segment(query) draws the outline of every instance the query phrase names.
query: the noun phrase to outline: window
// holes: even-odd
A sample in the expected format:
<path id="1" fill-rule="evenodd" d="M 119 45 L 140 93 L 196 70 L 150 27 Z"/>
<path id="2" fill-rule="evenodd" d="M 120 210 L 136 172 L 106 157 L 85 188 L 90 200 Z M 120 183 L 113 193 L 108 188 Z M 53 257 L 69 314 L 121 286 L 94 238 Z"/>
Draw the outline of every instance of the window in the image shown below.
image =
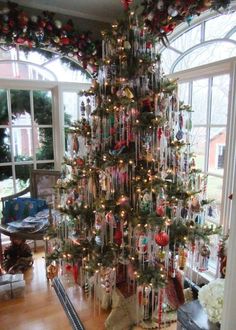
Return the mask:
<path id="1" fill-rule="evenodd" d="M 194 23 L 189 26 L 185 32 L 180 35 L 174 36 L 176 35 L 170 36 L 170 45 L 166 48 L 161 48 L 160 50 L 162 54 L 162 66 L 165 74 L 169 74 L 211 63 L 236 56 L 236 42 L 235 38 L 236 22 L 236 12 L 215 17 L 207 18 L 200 23 Z"/>
<path id="2" fill-rule="evenodd" d="M 203 210 L 207 223 L 222 224 L 226 234 L 230 226 L 229 220 L 231 216 L 231 205 L 228 196 L 233 192 L 233 179 L 235 175 L 236 143 L 236 107 L 235 100 L 236 80 L 235 76 L 236 72 L 236 11 L 226 16 L 211 17 L 206 15 L 199 24 L 199 19 L 184 31 L 183 23 L 170 38 L 169 46 L 161 49 L 164 71 L 170 79 L 178 79 L 179 91 L 179 97 L 184 103 L 192 105 L 193 112 L 190 118 L 192 125 L 190 140 L 192 149 L 196 155 L 196 165 L 207 177 L 204 186 L 206 190 L 206 198 L 213 199 L 212 203 L 204 207 Z M 217 255 L 219 238 L 215 236 L 210 238 L 209 247 L 211 252 L 208 265 L 209 273 L 202 276 L 210 280 L 217 272 Z M 198 279 L 200 273 L 196 272 Z"/>
<path id="3" fill-rule="evenodd" d="M 61 55 L 44 51 L 31 51 L 25 52 L 19 47 L 8 48 L 0 46 L 0 156 L 0 198 L 7 195 L 18 192 L 28 185 L 29 174 L 31 169 L 60 169 L 64 152 L 63 126 L 69 126 L 71 122 L 80 118 L 80 107 L 81 99 L 79 95 L 80 90 L 89 88 L 91 80 L 90 74 L 71 58 L 71 60 Z"/>
<path id="4" fill-rule="evenodd" d="M 196 165 L 207 177 L 207 188 L 206 192 L 207 198 L 214 201 L 206 211 L 208 220 L 216 223 L 220 223 L 221 207 L 224 169 L 224 155 L 223 151 L 225 146 L 226 136 L 227 119 L 230 79 L 229 74 L 211 76 L 210 72 L 205 78 L 186 80 L 179 83 L 179 98 L 185 102 L 192 105 L 193 112 L 191 118 L 193 125 L 190 138 L 191 149 L 196 155 Z M 220 155 L 218 147 L 220 143 L 222 147 Z M 217 165 L 220 160 L 220 166 Z"/>
<path id="5" fill-rule="evenodd" d="M 228 205 L 227 197 L 232 189 L 232 184 L 227 178 L 229 174 L 229 166 L 232 178 L 234 174 L 233 166 L 228 164 L 233 164 L 235 150 L 232 145 L 233 143 L 230 138 L 234 132 L 233 107 L 231 103 L 231 91 L 235 90 L 234 85 L 234 64 L 236 52 L 235 34 L 236 28 L 236 12 L 231 13 L 226 16 L 224 15 L 213 17 L 207 17 L 200 22 L 194 23 L 184 31 L 182 26 L 182 33 L 171 36 L 169 46 L 161 49 L 163 66 L 165 72 L 172 79 L 178 78 L 179 84 L 179 98 L 188 104 L 191 104 L 193 111 L 191 119 L 192 123 L 191 138 L 192 149 L 196 155 L 196 165 L 207 176 L 206 193 L 207 198 L 214 201 L 205 212 L 209 221 L 217 224 L 223 223 L 228 227 L 227 219 L 229 216 L 226 205 Z M 227 168 L 227 176 L 224 177 L 224 168 Z"/>

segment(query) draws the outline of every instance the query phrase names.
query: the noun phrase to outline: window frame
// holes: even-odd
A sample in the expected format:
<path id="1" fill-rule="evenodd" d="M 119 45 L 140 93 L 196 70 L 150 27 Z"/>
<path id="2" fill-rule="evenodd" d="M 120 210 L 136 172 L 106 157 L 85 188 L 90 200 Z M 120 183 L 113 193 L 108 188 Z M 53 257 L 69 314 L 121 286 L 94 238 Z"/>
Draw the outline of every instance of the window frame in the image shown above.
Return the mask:
<path id="1" fill-rule="evenodd" d="M 51 91 L 52 95 L 52 117 L 53 139 L 54 161 L 54 170 L 60 171 L 63 160 L 65 150 L 64 127 L 63 91 L 79 93 L 82 90 L 88 90 L 91 85 L 90 83 L 75 83 L 52 81 L 41 81 L 19 80 L 14 80 L 0 79 L 0 89 L 14 89 L 34 91 L 37 90 L 46 90 Z M 15 170 L 15 162 L 11 158 L 11 162 L 5 163 L 1 163 L 0 166 L 10 166 L 14 165 L 12 168 L 13 170 L 13 193 L 16 193 L 16 186 L 15 181 L 16 177 Z M 22 165 L 32 164 L 31 160 L 19 163 Z"/>
<path id="2" fill-rule="evenodd" d="M 235 176 L 236 152 L 236 93 L 234 92 L 236 89 L 236 57 L 229 59 L 212 63 L 208 65 L 204 65 L 199 67 L 185 70 L 181 72 L 177 72 L 172 74 L 166 75 L 166 77 L 172 80 L 176 80 L 182 83 L 192 81 L 196 79 L 206 78 L 210 76 L 214 77 L 214 76 L 228 73 L 230 77 L 229 95 L 228 112 L 226 128 L 226 144 L 223 181 L 221 211 L 220 223 L 223 227 L 224 233 L 228 233 L 230 225 L 231 211 L 231 206 L 229 197 L 232 193 L 233 189 L 233 184 Z"/>

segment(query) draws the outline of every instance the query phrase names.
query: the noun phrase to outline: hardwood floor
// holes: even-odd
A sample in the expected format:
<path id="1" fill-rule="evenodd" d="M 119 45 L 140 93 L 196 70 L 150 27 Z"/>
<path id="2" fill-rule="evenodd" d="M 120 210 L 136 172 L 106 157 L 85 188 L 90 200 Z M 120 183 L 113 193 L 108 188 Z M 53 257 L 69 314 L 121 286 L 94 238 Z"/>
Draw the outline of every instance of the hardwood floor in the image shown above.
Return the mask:
<path id="1" fill-rule="evenodd" d="M 45 274 L 44 260 L 42 252 L 38 252 L 34 256 L 35 261 L 33 267 L 25 273 L 25 278 L 26 284 L 24 296 L 20 298 L 16 298 L 5 301 L 0 301 L 0 330 L 68 330 L 72 329 L 65 313 L 54 290 L 46 279 Z M 106 317 L 106 314 L 102 313 L 101 317 L 94 315 L 94 313 L 89 312 L 88 307 L 83 301 L 80 288 L 77 287 L 77 290 L 70 289 L 69 295 L 73 303 L 77 302 L 76 310 L 84 324 L 86 330 L 100 330 L 104 329 L 103 321 Z M 165 330 L 175 330 L 177 325 L 173 324 L 171 327 Z"/>

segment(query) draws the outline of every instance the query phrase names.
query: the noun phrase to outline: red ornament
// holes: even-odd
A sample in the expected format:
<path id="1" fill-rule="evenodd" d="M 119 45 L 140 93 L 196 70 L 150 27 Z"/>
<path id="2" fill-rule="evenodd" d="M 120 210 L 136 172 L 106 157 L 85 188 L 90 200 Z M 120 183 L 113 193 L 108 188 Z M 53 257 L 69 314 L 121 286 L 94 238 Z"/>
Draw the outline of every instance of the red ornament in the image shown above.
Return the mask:
<path id="1" fill-rule="evenodd" d="M 156 212 L 159 217 L 163 217 L 165 213 L 164 207 L 162 206 L 157 206 L 156 211 Z"/>
<path id="2" fill-rule="evenodd" d="M 133 0 L 121 0 L 121 2 L 125 10 L 128 10 L 130 5 L 131 3 L 132 5 Z"/>
<path id="3" fill-rule="evenodd" d="M 122 241 L 122 234 L 121 230 L 117 229 L 116 230 L 114 237 L 114 240 L 116 244 L 121 245 Z"/>
<path id="4" fill-rule="evenodd" d="M 72 270 L 72 265 L 70 264 L 66 264 L 65 267 L 66 271 L 69 272 Z"/>
<path id="5" fill-rule="evenodd" d="M 60 39 L 60 43 L 63 45 L 69 45 L 70 43 L 70 39 L 67 37 L 61 37 Z"/>
<path id="6" fill-rule="evenodd" d="M 84 160 L 80 158 L 79 158 L 76 160 L 77 166 L 83 166 L 84 164 Z"/>
<path id="7" fill-rule="evenodd" d="M 169 237 L 167 233 L 165 232 L 159 232 L 159 233 L 155 235 L 155 240 L 158 245 L 163 247 L 167 245 L 169 242 Z"/>

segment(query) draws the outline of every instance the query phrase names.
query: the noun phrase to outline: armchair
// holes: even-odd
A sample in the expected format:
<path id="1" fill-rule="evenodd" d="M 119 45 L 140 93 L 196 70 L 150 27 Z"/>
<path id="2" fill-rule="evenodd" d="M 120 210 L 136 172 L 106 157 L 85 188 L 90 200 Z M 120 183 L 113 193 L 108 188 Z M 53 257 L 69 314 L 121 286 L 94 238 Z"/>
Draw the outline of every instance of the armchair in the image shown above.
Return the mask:
<path id="1" fill-rule="evenodd" d="M 9 236 L 12 240 L 12 238 L 21 239 L 28 239 L 34 241 L 34 248 L 36 248 L 36 240 L 43 240 L 44 232 L 37 232 L 33 233 L 25 231 L 15 231 L 13 232 L 9 230 L 7 224 L 11 221 L 17 220 L 21 220 L 29 216 L 34 216 L 38 212 L 44 208 L 51 204 L 52 200 L 53 192 L 53 188 L 57 180 L 60 176 L 60 172 L 52 170 L 32 170 L 30 177 L 30 185 L 26 188 L 20 192 L 7 196 L 1 198 L 2 204 L 2 211 L 3 215 L 1 220 L 0 229 L 0 263 L 2 260 L 2 242 L 1 235 L 3 234 Z"/>

